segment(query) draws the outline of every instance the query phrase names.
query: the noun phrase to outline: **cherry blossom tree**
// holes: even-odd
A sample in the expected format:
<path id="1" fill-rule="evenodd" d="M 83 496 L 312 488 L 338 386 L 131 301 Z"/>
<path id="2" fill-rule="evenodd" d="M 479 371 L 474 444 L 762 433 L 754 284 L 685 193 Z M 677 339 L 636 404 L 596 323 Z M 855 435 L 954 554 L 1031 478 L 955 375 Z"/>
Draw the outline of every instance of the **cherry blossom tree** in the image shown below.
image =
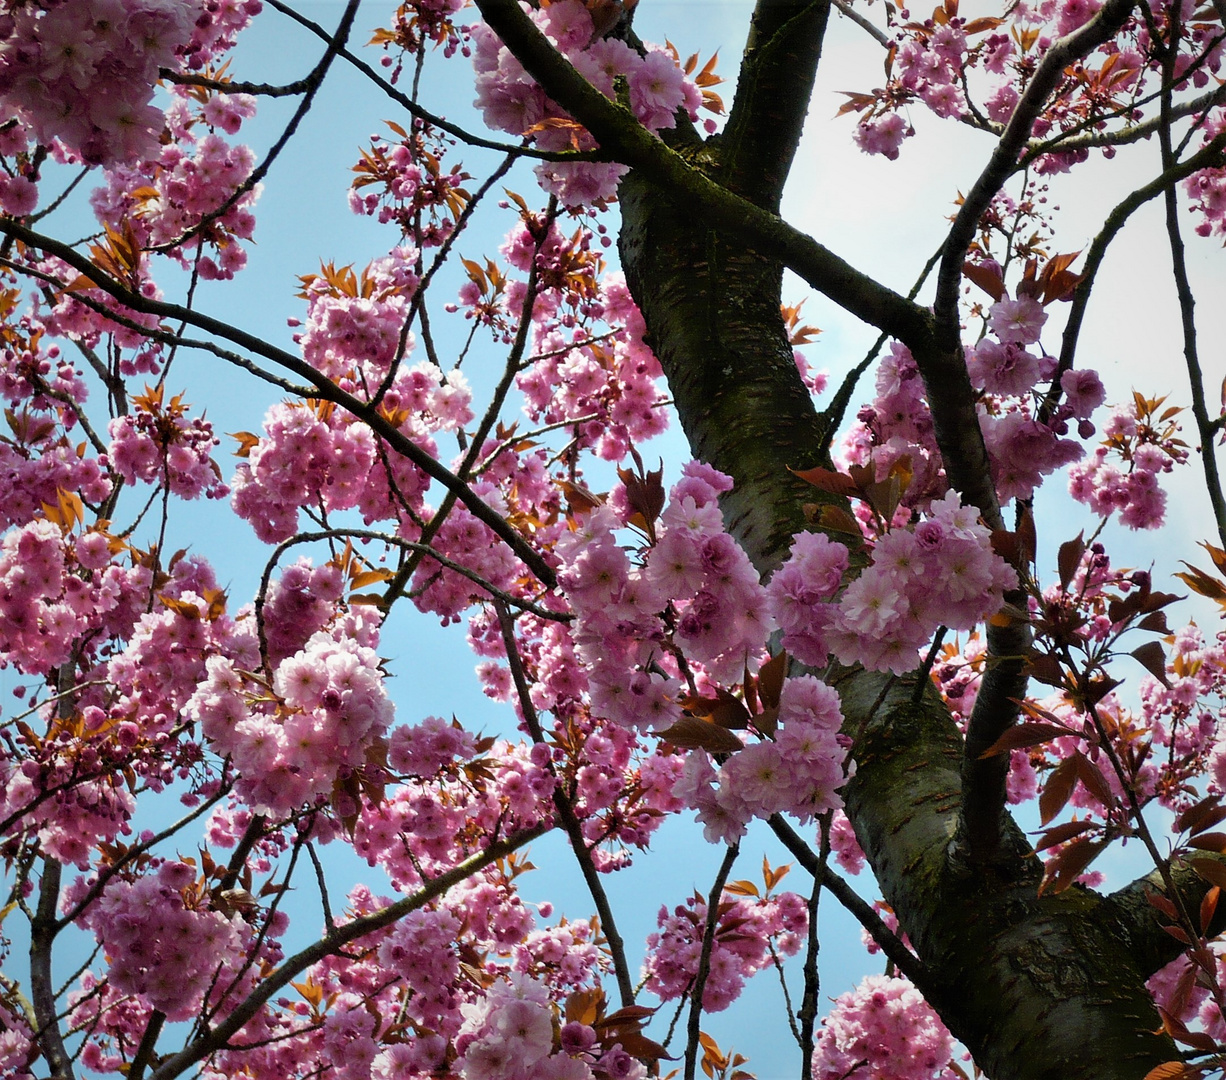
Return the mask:
<path id="1" fill-rule="evenodd" d="M 281 1077 L 620 1080 L 656 1075 L 750 1077 L 715 1018 L 766 968 L 785 980 L 779 1032 L 799 1045 L 803 1078 L 1211 1077 L 1226 1068 L 1223 930 L 1226 643 L 1211 602 L 1226 608 L 1226 508 L 1214 453 L 1226 424 L 1203 366 L 1188 250 L 1226 233 L 1226 6 L 1117 0 L 1044 0 L 971 13 L 835 0 L 758 0 L 730 93 L 715 59 L 652 41 L 652 12 L 622 0 L 412 0 L 379 9 L 371 42 L 355 0 L 327 27 L 278 0 L 6 0 L 0 13 L 0 371 L 8 427 L 0 439 L 0 663 L 15 690 L 0 719 L 3 879 L 0 1062 L 11 1077 Z M 851 28 L 864 84 L 840 96 L 840 138 L 904 171 L 916 125 L 965 128 L 978 155 L 961 162 L 939 248 L 903 293 L 780 217 L 823 56 L 836 20 Z M 343 67 L 358 72 L 395 116 L 355 154 L 348 205 L 386 240 L 362 266 L 298 266 L 300 292 L 283 296 L 292 346 L 255 334 L 210 299 L 238 290 L 281 152 Z M 1167 235 L 1144 275 L 1175 293 L 1185 366 L 1181 401 L 1146 387 L 1117 402 L 1077 351 L 1087 315 L 1121 300 L 1094 288 L 1133 214 L 1160 205 Z M 394 707 L 380 646 L 407 607 L 465 629 L 484 693 L 507 706 L 505 731 Z M 606 887 L 674 816 L 722 853 L 716 879 L 688 897 L 659 882 L 660 917 L 636 971 Z M 209 560 L 209 537 L 172 554 L 173 523 L 197 500 L 221 500 L 266 548 L 252 595 L 228 596 Z M 1125 567 L 1110 545 L 1163 524 L 1169 481 L 1194 470 L 1208 528 L 1198 561 Z M 835 386 L 811 367 L 813 328 L 784 289 L 784 271 L 880 337 Z M 291 84 L 265 84 L 231 54 L 252 19 L 287 18 L 318 43 L 318 60 Z M 562 833 L 590 897 L 590 917 L 564 919 L 521 893 L 530 843 Z M 188 354 L 271 398 L 260 430 L 222 436 L 181 377 Z M 855 916 L 886 970 L 851 987 L 818 966 L 817 912 L 824 893 Z M 1128 195 L 1108 206 L 1085 171 L 1143 143 L 1151 150 Z M 464 127 L 432 111 L 426 75 L 470 84 L 482 123 Z M 733 877 L 756 822 L 793 858 L 755 880 Z M 281 97 L 294 107 L 266 153 L 240 141 L 257 109 Z M 1050 197 L 1098 212 L 1089 245 L 1063 241 Z M 1135 881 L 1109 891 L 1093 860 L 1121 847 L 1144 854 Z M 654 468 L 648 443 L 677 421 L 691 460 Z M 371 885 L 338 882 L 328 854 L 345 847 L 370 863 Z M 61 207 L 86 189 L 95 225 L 79 240 Z M 502 236 L 496 259 L 476 250 L 479 227 Z M 835 216 L 857 191 L 821 192 Z"/>

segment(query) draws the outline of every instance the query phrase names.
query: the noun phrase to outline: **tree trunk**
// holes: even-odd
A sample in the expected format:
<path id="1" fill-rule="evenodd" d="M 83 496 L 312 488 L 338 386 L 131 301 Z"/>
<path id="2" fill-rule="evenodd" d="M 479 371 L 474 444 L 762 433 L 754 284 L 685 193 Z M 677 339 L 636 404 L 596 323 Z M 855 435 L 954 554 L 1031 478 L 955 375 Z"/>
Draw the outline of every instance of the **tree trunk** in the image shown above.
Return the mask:
<path id="1" fill-rule="evenodd" d="M 1042 867 L 1012 819 L 1006 816 L 1000 854 L 990 868 L 969 868 L 950 854 L 961 801 L 962 737 L 930 687 L 916 697 L 916 675 L 899 679 L 855 669 L 837 676 L 848 732 L 855 740 L 856 773 L 845 792 L 847 811 L 882 890 L 930 975 L 932 1004 L 992 1080 L 1029 1080 L 1040 1077 L 1140 1080 L 1155 1065 L 1178 1057 L 1143 984 L 1158 960 L 1175 956 L 1179 946 L 1145 952 L 1134 939 L 1155 929 L 1152 916 L 1077 886 L 1055 896 L 1037 897 Z M 670 205 L 660 191 L 632 172 L 622 184 L 620 252 L 631 290 L 644 315 L 653 348 L 663 367 L 693 454 L 735 478 L 724 505 L 727 524 L 765 576 L 786 556 L 792 534 L 805 526 L 804 502 L 817 502 L 821 494 L 787 471 L 827 463 L 825 423 L 798 377 L 780 314 L 781 267 Z"/>

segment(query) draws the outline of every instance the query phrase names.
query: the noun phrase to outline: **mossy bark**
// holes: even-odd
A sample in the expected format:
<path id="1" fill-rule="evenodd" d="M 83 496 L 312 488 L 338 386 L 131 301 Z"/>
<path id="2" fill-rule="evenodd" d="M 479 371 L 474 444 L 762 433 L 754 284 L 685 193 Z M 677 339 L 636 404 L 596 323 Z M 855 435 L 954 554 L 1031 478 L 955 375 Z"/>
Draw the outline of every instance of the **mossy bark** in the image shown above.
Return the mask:
<path id="1" fill-rule="evenodd" d="M 852 670 L 835 679 L 855 746 L 856 773 L 845 792 L 848 813 L 880 885 L 931 976 L 933 1005 L 992 1080 L 1032 1080 L 1043 1077 L 1139 1080 L 1155 1065 L 1178 1056 L 1143 985 L 1155 958 L 1136 948 L 1119 904 L 1080 887 L 1039 898 L 1041 866 L 1011 818 L 1003 818 L 999 855 L 989 867 L 971 867 L 958 858 L 954 839 L 961 805 L 963 742 L 944 705 L 929 690 L 915 700 L 915 681 Z M 803 506 L 821 495 L 788 470 L 828 463 L 823 448 L 825 426 L 798 376 L 779 312 L 781 268 L 668 201 L 649 183 L 633 174 L 622 185 L 621 258 L 695 456 L 733 476 L 736 485 L 724 504 L 726 522 L 765 575 L 785 558 L 792 534 L 807 524 Z"/>

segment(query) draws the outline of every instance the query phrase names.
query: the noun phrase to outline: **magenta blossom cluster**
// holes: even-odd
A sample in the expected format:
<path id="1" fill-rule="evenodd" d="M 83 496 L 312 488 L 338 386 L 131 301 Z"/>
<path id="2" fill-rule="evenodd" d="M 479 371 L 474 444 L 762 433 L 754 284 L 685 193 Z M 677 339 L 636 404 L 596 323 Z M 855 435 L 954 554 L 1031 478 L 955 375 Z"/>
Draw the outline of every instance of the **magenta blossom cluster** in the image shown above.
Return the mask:
<path id="1" fill-rule="evenodd" d="M 817 1080 L 842 1080 L 867 1066 L 867 1074 L 882 1080 L 952 1080 L 960 1074 L 951 1067 L 952 1037 L 916 988 L 906 979 L 869 975 L 853 990 L 838 996 L 815 1041 L 812 1073 Z"/>
<path id="2" fill-rule="evenodd" d="M 525 396 L 525 408 L 532 420 L 550 425 L 573 417 L 581 446 L 592 446 L 602 459 L 622 461 L 632 444 L 639 444 L 661 433 L 668 426 L 667 395 L 658 383 L 662 373 L 657 360 L 643 340 L 644 323 L 621 274 L 613 271 L 601 277 L 593 296 L 579 301 L 582 314 L 601 319 L 615 330 L 608 334 L 597 333 L 590 325 L 578 327 L 566 304 L 572 298 L 555 290 L 538 297 L 533 312 L 539 327 L 535 343 L 538 360 L 517 377 L 517 386 Z M 537 256 L 538 273 L 546 280 L 567 279 L 558 273 L 574 258 L 573 248 L 554 227 Z M 532 251 L 516 229 L 508 240 L 508 259 L 526 270 Z M 515 282 L 509 288 L 509 305 L 514 306 Z"/>
<path id="3" fill-rule="evenodd" d="M 548 987 L 526 976 L 513 972 L 507 979 L 494 982 L 481 999 L 462 1007 L 464 1023 L 456 1042 L 460 1075 L 470 1080 L 592 1080 L 596 1056 L 588 1051 L 595 1045 L 595 1031 L 585 1024 L 569 1024 L 558 1052 L 554 1050 L 554 1014 Z M 627 1070 L 613 1073 L 620 1080 L 645 1080 L 646 1067 L 623 1052 Z M 600 1071 L 611 1073 L 607 1066 Z"/>
<path id="4" fill-rule="evenodd" d="M 88 908 L 83 923 L 95 932 L 110 957 L 109 979 L 112 986 L 123 993 L 139 995 L 150 1007 L 163 1011 L 171 1022 L 191 1019 L 214 984 L 219 970 L 237 972 L 241 967 L 248 943 L 243 920 L 197 904 L 196 869 L 181 861 L 165 861 L 154 872 L 129 880 L 119 877 L 110 880 L 98 902 Z"/>
<path id="5" fill-rule="evenodd" d="M 259 184 L 234 197 L 255 167 L 255 155 L 247 145 L 232 144 L 214 132 L 196 138 L 190 129 L 198 117 L 211 117 L 229 133 L 237 131 L 242 119 L 255 114 L 254 100 L 244 95 L 214 95 L 204 106 L 193 109 L 181 98 L 176 99 L 166 117 L 177 128 L 175 141 L 161 148 L 157 156 L 106 170 L 106 183 L 91 194 L 91 204 L 99 220 L 117 229 L 129 229 L 142 248 L 163 248 L 185 268 L 193 269 L 205 280 L 229 280 L 246 265 L 247 251 L 243 242 L 252 240 L 255 228 L 254 206 L 262 191 Z"/>
<path id="6" fill-rule="evenodd" d="M 189 418 L 185 408 L 172 401 L 171 407 L 163 408 L 160 400 L 145 400 L 146 404 L 127 414 L 113 419 L 108 428 L 111 440 L 107 454 L 112 468 L 127 483 L 141 482 L 163 486 L 179 498 L 192 499 L 204 495 L 211 499 L 223 498 L 230 492 L 222 481 L 220 469 L 210 456 L 218 441 L 210 423 L 201 417 Z"/>
<path id="7" fill-rule="evenodd" d="M 1117 514 L 1121 523 L 1134 530 L 1156 528 L 1163 525 L 1167 498 L 1158 478 L 1187 459 L 1186 445 L 1174 437 L 1175 427 L 1165 431 L 1149 421 L 1140 402 L 1134 402 L 1133 407 L 1123 406 L 1116 408 L 1104 430 L 1105 440 L 1088 459 L 1073 466 L 1069 472 L 1069 493 L 1104 518 Z M 1123 472 L 1113 461 L 1125 465 Z"/>
<path id="8" fill-rule="evenodd" d="M 703 1009 L 707 1012 L 722 1012 L 740 996 L 746 980 L 772 963 L 771 948 L 780 956 L 793 956 L 799 951 L 808 928 L 808 913 L 804 898 L 790 891 L 756 898 L 726 894 L 721 898 L 703 995 Z M 671 911 L 662 905 L 657 915 L 658 930 L 647 937 L 648 952 L 643 967 L 646 988 L 666 1002 L 690 993 L 698 973 L 708 912 L 706 899 L 696 893 Z"/>
<path id="9" fill-rule="evenodd" d="M 673 792 L 696 811 L 708 842 L 733 843 L 745 835 L 749 821 L 785 812 L 804 822 L 844 805 L 838 792 L 855 766 L 848 761 L 850 772 L 844 772 L 847 746 L 839 731 L 843 718 L 836 692 L 810 675 L 786 680 L 781 693 L 777 729 L 773 738 L 751 743 L 728 755 L 718 769 L 704 750 L 694 750 L 689 756 Z"/>
<path id="10" fill-rule="evenodd" d="M 17 3 L 5 19 L 5 34 L 0 43 L 0 98 L 8 114 L 19 116 L 45 144 L 57 138 L 88 164 L 109 164 L 158 155 L 163 113 L 150 104 L 161 67 L 177 69 L 203 7 L 197 3 L 178 0 L 60 0 L 49 4 Z"/>
<path id="11" fill-rule="evenodd" d="M 789 558 L 776 573 L 768 588 L 772 612 L 783 630 L 783 646 L 808 664 L 821 664 L 832 651 L 844 663 L 859 663 L 871 669 L 901 673 L 914 667 L 917 652 L 940 625 L 969 630 L 1000 608 L 1004 591 L 1016 586 L 1016 575 L 991 547 L 989 531 L 978 522 L 975 510 L 964 506 L 953 491 L 931 502 L 925 517 L 912 527 L 896 527 L 879 536 L 872 546 L 872 563 L 834 600 L 850 560 L 845 546 L 821 536 L 797 533 Z"/>
<path id="12" fill-rule="evenodd" d="M 332 793 L 333 783 L 367 764 L 367 752 L 388 728 L 394 711 L 385 691 L 379 659 L 372 647 L 377 639 L 373 622 L 360 613 L 338 621 L 332 632 L 322 631 L 314 635 L 301 650 L 277 665 L 273 679 L 274 699 L 248 685 L 247 677 L 224 655 L 207 660 L 206 673 L 184 711 L 197 722 L 217 753 L 230 756 L 238 773 L 237 789 L 247 803 L 260 812 L 280 816 Z"/>
<path id="13" fill-rule="evenodd" d="M 619 515 L 612 505 L 601 506 L 587 516 L 579 530 L 561 538 L 556 548 L 563 562 L 559 576 L 578 619 L 572 629 L 575 653 L 586 666 L 593 714 L 632 728 L 663 728 L 679 715 L 680 677 L 669 645 L 713 679 L 730 684 L 760 658 L 773 623 L 766 609 L 766 593 L 745 553 L 726 532 L 716 497 L 731 486 L 731 479 L 700 463 L 690 463 L 659 520 L 656 543 L 645 552 L 643 566 L 634 566 L 616 536 L 630 514 Z"/>
<path id="14" fill-rule="evenodd" d="M 683 109 L 695 120 L 702 99 L 699 90 L 682 72 L 670 52 L 651 46 L 642 56 L 619 39 L 597 36 L 589 9 L 579 0 L 558 0 L 539 9 L 524 7 L 539 29 L 593 86 L 612 99 L 617 76 L 627 78 L 631 108 L 641 123 L 651 131 L 674 127 L 676 110 Z M 538 146 L 546 150 L 594 149 L 592 137 L 544 93 L 492 30 L 482 24 L 472 29 L 474 67 L 477 73 L 477 105 L 489 127 L 519 136 L 532 134 Z M 612 198 L 626 167 L 610 163 L 540 163 L 536 170 L 541 186 L 567 206 L 587 205 Z"/>

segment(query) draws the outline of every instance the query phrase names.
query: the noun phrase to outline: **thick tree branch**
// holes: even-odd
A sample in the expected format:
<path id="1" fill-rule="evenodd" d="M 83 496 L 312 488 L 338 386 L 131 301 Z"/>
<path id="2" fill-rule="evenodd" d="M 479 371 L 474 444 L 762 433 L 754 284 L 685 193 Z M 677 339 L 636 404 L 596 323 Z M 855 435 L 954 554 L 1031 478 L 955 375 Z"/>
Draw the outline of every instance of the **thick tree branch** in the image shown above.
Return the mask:
<path id="1" fill-rule="evenodd" d="M 741 238 L 759 254 L 778 260 L 852 315 L 903 340 L 918 340 L 928 333 L 929 315 L 924 309 L 863 274 L 828 249 L 774 215 L 712 181 L 639 124 L 633 115 L 592 87 L 537 29 L 515 0 L 475 0 L 484 18 L 545 91 L 586 127 L 613 159 L 626 164 L 684 208 L 692 219 Z"/>
<path id="2" fill-rule="evenodd" d="M 52 957 L 54 942 L 60 928 L 55 917 L 59 898 L 62 869 L 61 864 L 49 856 L 44 856 L 36 910 L 30 929 L 30 971 L 31 1003 L 38 1023 L 36 1039 L 55 1080 L 66 1080 L 73 1075 L 71 1058 L 67 1051 L 59 1028 L 52 972 Z"/>
<path id="3" fill-rule="evenodd" d="M 727 124 L 717 140 L 721 181 L 732 191 L 776 213 L 802 132 L 822 49 L 831 0 L 758 0 L 752 19 Z"/>
<path id="4" fill-rule="evenodd" d="M 1146 979 L 1185 952 L 1187 947 L 1169 934 L 1163 927 L 1173 924 L 1147 899 L 1152 895 L 1164 895 L 1165 886 L 1161 870 L 1155 869 L 1147 875 L 1137 879 L 1107 897 L 1113 906 L 1120 933 L 1143 975 Z M 1213 886 L 1188 865 L 1176 863 L 1170 867 L 1170 876 L 1184 908 L 1193 912 L 1198 911 L 1203 898 Z M 1206 930 L 1206 937 L 1211 939 L 1226 930 L 1226 905 L 1219 905 L 1210 926 Z M 1210 859 L 1214 857 L 1198 851 L 1196 857 Z"/>

